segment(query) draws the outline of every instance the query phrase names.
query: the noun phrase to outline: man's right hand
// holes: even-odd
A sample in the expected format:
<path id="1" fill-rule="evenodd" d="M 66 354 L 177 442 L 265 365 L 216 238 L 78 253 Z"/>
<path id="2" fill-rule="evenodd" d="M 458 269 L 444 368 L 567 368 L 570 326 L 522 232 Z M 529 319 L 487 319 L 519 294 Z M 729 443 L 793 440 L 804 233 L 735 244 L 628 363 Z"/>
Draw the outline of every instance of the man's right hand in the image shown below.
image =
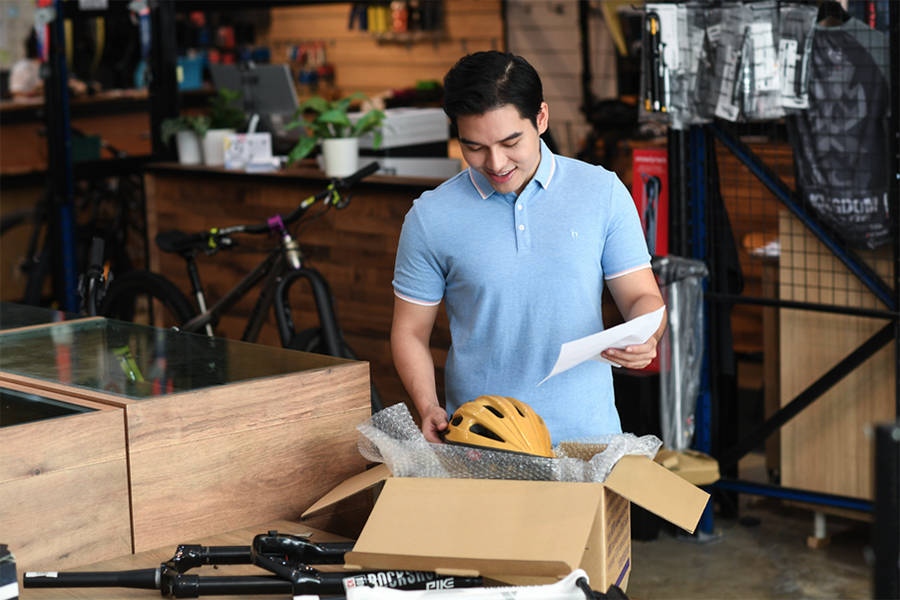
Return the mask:
<path id="1" fill-rule="evenodd" d="M 422 422 L 422 431 L 427 441 L 434 443 L 444 443 L 440 433 L 448 428 L 448 421 L 446 411 L 438 405 L 431 405 L 424 414 L 420 414 Z"/>

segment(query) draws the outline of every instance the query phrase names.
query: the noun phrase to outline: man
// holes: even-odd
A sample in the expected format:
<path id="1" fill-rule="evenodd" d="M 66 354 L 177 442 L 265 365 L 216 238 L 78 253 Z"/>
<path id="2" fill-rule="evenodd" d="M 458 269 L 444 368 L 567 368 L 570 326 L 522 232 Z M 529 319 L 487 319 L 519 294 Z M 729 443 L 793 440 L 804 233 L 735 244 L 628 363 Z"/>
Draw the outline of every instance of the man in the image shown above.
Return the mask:
<path id="1" fill-rule="evenodd" d="M 421 417 L 423 433 L 428 441 L 440 442 L 450 414 L 462 404 L 484 394 L 510 396 L 529 404 L 545 421 L 554 441 L 621 432 L 609 366 L 591 360 L 539 384 L 554 366 L 561 344 L 602 330 L 601 294 L 605 282 L 622 315 L 629 320 L 664 306 L 654 277 L 635 205 L 623 184 L 606 169 L 552 154 L 539 137 L 548 129 L 549 113 L 538 74 L 523 58 L 495 51 L 464 56 L 445 76 L 444 109 L 456 131 L 468 169 L 416 200 L 403 225 L 394 274 L 395 303 L 391 337 L 394 364 Z M 439 406 L 429 340 L 441 300 L 445 302 L 451 328 L 451 345 L 445 367 L 446 411 Z M 643 369 L 655 356 L 666 320 L 646 343 L 605 352 L 602 356 L 627 368 Z"/>

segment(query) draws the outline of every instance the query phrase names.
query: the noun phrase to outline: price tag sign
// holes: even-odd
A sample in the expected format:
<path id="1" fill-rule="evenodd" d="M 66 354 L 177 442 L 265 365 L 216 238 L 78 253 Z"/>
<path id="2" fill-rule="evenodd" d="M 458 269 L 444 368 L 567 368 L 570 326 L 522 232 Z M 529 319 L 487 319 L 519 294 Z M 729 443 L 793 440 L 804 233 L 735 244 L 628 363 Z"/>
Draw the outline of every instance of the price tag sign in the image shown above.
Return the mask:
<path id="1" fill-rule="evenodd" d="M 226 169 L 244 169 L 252 162 L 266 162 L 272 160 L 272 149 L 271 132 L 248 134 L 230 134 L 224 137 L 224 160 Z"/>

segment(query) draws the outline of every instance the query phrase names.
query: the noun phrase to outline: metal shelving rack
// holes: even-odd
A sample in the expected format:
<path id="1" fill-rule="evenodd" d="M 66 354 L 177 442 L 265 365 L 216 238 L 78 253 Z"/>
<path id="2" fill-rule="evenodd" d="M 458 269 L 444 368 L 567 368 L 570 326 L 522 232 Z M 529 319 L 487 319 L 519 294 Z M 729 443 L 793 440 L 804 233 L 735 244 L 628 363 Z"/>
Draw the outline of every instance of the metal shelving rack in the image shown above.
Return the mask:
<path id="1" fill-rule="evenodd" d="M 723 477 L 710 488 L 728 493 L 745 493 L 872 513 L 875 509 L 874 501 L 782 486 L 778 483 L 763 484 L 739 479 L 736 470 L 737 462 L 877 352 L 890 345 L 893 349 L 894 363 L 895 414 L 900 424 L 900 247 L 896 238 L 890 252 L 889 277 L 881 276 L 834 232 L 808 216 L 802 207 L 796 191 L 741 139 L 743 134 L 759 132 L 749 124 L 733 124 L 717 121 L 669 132 L 670 190 L 670 252 L 708 262 L 711 274 L 706 292 L 709 360 L 698 402 L 695 448 L 717 457 Z M 716 171 L 716 143 L 727 148 L 779 203 L 813 235 L 885 308 L 871 308 L 808 300 L 791 300 L 729 292 L 727 283 L 716 277 L 722 256 L 714 236 L 721 234 L 714 219 L 713 194 L 720 184 Z M 747 435 L 736 442 L 736 427 L 723 415 L 728 409 L 722 405 L 729 401 L 718 387 L 722 379 L 722 338 L 729 335 L 718 326 L 730 313 L 730 307 L 739 303 L 886 319 L 888 323 Z M 889 9 L 890 102 L 893 109 L 890 115 L 892 176 L 888 201 L 896 216 L 900 201 L 900 112 L 896 109 L 900 104 L 900 3 L 890 2 Z M 711 531 L 711 515 L 700 525 L 703 531 Z"/>

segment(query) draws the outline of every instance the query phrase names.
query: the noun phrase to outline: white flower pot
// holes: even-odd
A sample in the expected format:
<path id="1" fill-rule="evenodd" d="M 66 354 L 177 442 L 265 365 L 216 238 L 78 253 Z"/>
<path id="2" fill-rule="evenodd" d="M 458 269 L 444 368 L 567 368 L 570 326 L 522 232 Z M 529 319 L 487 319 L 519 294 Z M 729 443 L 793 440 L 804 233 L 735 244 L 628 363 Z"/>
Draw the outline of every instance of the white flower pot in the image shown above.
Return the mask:
<path id="1" fill-rule="evenodd" d="M 226 135 L 236 133 L 236 129 L 230 128 L 222 128 L 220 129 L 211 129 L 207 131 L 203 141 L 203 146 L 204 164 L 207 166 L 224 166 L 224 140 Z"/>
<path id="2" fill-rule="evenodd" d="M 180 163 L 186 165 L 196 165 L 202 163 L 202 151 L 200 139 L 196 132 L 192 130 L 181 130 L 176 132 L 176 141 Z"/>
<path id="3" fill-rule="evenodd" d="M 355 173 L 358 169 L 359 138 L 336 138 L 322 140 L 322 152 L 323 156 L 325 173 L 330 177 L 344 177 Z"/>

